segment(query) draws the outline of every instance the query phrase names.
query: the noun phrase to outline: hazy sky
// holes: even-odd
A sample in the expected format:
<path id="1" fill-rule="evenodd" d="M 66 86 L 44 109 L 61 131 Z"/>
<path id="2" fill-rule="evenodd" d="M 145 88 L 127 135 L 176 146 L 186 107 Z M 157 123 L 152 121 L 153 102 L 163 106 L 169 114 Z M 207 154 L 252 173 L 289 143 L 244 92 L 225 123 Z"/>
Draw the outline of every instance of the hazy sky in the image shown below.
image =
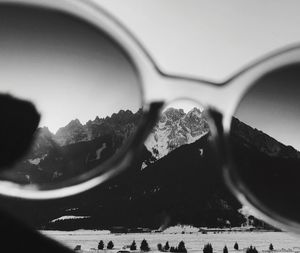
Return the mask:
<path id="1" fill-rule="evenodd" d="M 235 116 L 244 122 L 255 128 L 263 131 L 284 144 L 292 146 L 300 151 L 300 110 L 300 64 L 296 64 L 276 71 L 268 74 L 261 78 L 253 88 L 249 90 L 249 91 L 240 104 Z"/>
<path id="2" fill-rule="evenodd" d="M 96 0 L 102 6 L 124 23 L 137 37 L 149 51 L 161 68 L 170 72 L 183 73 L 220 81 L 225 79 L 248 63 L 275 49 L 300 41 L 300 31 L 298 25 L 300 21 L 300 0 L 294 0 L 225 0 L 126 0 L 125 4 L 123 0 Z"/>
<path id="3" fill-rule="evenodd" d="M 1 19 L 0 26 L 0 87 L 2 92 L 7 92 L 16 96 L 29 99 L 35 103 L 42 116 L 41 126 L 48 126 L 53 133 L 60 127 L 64 126 L 73 119 L 77 118 L 83 123 L 98 116 L 104 117 L 122 109 L 129 109 L 136 112 L 141 105 L 140 92 L 136 75 L 133 68 L 118 48 L 110 43 L 107 38 L 98 34 L 95 30 L 75 21 L 56 14 L 37 13 L 30 11 L 17 12 L 1 8 L 0 15 Z"/>
<path id="4" fill-rule="evenodd" d="M 83 123 L 98 116 L 102 117 L 122 109 L 136 110 L 140 105 L 139 94 L 135 73 L 122 54 L 114 48 L 109 47 L 107 41 L 90 29 L 86 29 L 82 24 L 43 14 L 38 17 L 22 11 L 23 19 L 18 22 L 10 12 L 4 11 L 1 15 L 0 31 L 2 36 L 0 42 L 0 83 L 2 91 L 9 91 L 20 96 L 33 99 L 44 117 L 40 125 L 47 125 L 53 132 L 73 119 L 78 117 Z M 300 21 L 300 2 L 296 0 L 253 0 L 249 1 L 231 0 L 224 1 L 198 0 L 127 0 L 125 5 L 123 0 L 97 0 L 100 4 L 128 27 L 144 45 L 161 68 L 165 71 L 203 77 L 213 80 L 222 81 L 250 62 L 275 49 L 300 41 L 300 31 L 297 25 Z M 18 17 L 22 17 L 21 13 L 17 13 Z M 194 106 L 187 106 L 187 110 Z"/>
<path id="5" fill-rule="evenodd" d="M 234 0 L 163 0 L 127 0 L 125 5 L 122 0 L 97 0 L 101 5 L 125 24 L 142 42 L 158 64 L 164 71 L 200 77 L 215 81 L 223 81 L 246 65 L 272 51 L 296 43 L 300 44 L 300 31 L 298 25 L 300 21 L 300 0 L 250 0 L 246 1 Z M 292 145 L 300 150 L 300 125 L 298 113 L 300 106 L 300 90 L 297 84 L 298 79 L 288 84 L 283 82 L 269 79 L 264 87 L 256 90 L 243 103 L 243 115 L 243 119 L 253 126 L 259 128 L 288 145 Z"/>

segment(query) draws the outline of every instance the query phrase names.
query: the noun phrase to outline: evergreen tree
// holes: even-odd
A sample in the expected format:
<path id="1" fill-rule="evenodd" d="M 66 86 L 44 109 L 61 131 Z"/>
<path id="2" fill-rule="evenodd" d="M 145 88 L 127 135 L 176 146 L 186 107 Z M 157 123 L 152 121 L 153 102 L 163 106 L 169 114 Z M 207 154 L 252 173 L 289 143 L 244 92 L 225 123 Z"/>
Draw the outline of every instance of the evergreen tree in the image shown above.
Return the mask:
<path id="1" fill-rule="evenodd" d="M 145 251 L 146 252 L 150 250 L 148 243 L 144 238 L 141 243 L 140 249 L 142 250 L 140 251 Z"/>
<path id="2" fill-rule="evenodd" d="M 251 244 L 250 247 L 246 249 L 246 253 L 253 253 L 253 248 Z"/>
<path id="3" fill-rule="evenodd" d="M 177 250 L 177 252 L 186 253 L 187 251 L 186 246 L 185 248 L 185 244 L 182 240 L 178 245 Z"/>
<path id="4" fill-rule="evenodd" d="M 272 244 L 272 242 L 269 246 L 269 250 L 272 251 L 274 250 L 274 248 Z"/>
<path id="5" fill-rule="evenodd" d="M 225 245 L 223 249 L 223 253 L 228 253 L 228 249 L 226 245 Z"/>
<path id="6" fill-rule="evenodd" d="M 257 249 L 251 245 L 248 249 L 247 247 L 246 253 L 258 253 Z"/>
<path id="7" fill-rule="evenodd" d="M 170 249 L 169 242 L 167 241 L 163 249 L 166 251 L 168 251 Z"/>
<path id="8" fill-rule="evenodd" d="M 98 249 L 100 250 L 103 250 L 104 248 L 104 243 L 101 239 L 98 245 Z"/>
<path id="9" fill-rule="evenodd" d="M 237 242 L 235 242 L 234 247 L 235 250 L 239 250 L 239 246 Z"/>
<path id="10" fill-rule="evenodd" d="M 81 251 L 81 245 L 76 245 L 74 249 L 74 251 Z"/>
<path id="11" fill-rule="evenodd" d="M 131 245 L 130 247 L 130 251 L 131 249 L 132 251 L 137 249 L 136 243 L 135 240 L 134 240 Z"/>
<path id="12" fill-rule="evenodd" d="M 177 252 L 177 248 L 176 248 L 172 246 L 171 248 L 170 246 L 170 252 Z"/>
<path id="13" fill-rule="evenodd" d="M 163 251 L 163 248 L 161 243 L 160 242 L 157 246 L 157 247 L 159 251 Z"/>
<path id="14" fill-rule="evenodd" d="M 111 241 L 109 241 L 107 245 L 107 249 L 113 249 L 114 247 L 114 243 Z"/>
<path id="15" fill-rule="evenodd" d="M 205 245 L 203 249 L 203 253 L 213 253 L 213 248 L 211 244 L 209 243 Z"/>

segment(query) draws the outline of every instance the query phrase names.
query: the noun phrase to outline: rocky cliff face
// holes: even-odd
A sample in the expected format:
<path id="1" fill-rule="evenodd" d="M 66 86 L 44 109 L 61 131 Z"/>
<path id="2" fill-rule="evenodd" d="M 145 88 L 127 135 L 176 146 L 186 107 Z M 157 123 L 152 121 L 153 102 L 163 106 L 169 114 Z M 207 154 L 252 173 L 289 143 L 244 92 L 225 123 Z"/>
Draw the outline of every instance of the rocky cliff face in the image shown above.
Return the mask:
<path id="1" fill-rule="evenodd" d="M 78 119 L 73 120 L 53 134 L 46 127 L 38 129 L 33 147 L 23 161 L 17 166 L 16 170 L 7 174 L 12 178 L 18 175 L 18 180 L 23 183 L 41 183 L 51 182 L 54 180 L 62 180 L 69 176 L 75 176 L 99 164 L 115 154 L 123 144 L 125 140 L 134 134 L 142 117 L 142 110 L 134 113 L 128 110 L 126 111 L 122 110 L 117 113 L 112 114 L 110 117 L 102 118 L 97 117 L 83 125 Z M 148 165 L 165 156 L 182 145 L 192 143 L 204 135 L 208 133 L 208 125 L 200 110 L 196 108 L 187 113 L 180 109 L 170 108 L 163 112 L 159 121 L 151 133 L 145 144 L 146 148 L 151 152 L 146 157 L 141 167 L 144 168 Z M 80 163 L 78 159 L 84 159 Z M 76 151 L 76 155 L 72 154 Z"/>
<path id="2" fill-rule="evenodd" d="M 272 157 L 293 158 L 300 158 L 300 152 L 295 149 L 291 146 L 287 146 L 281 143 L 272 137 L 263 132 L 244 123 L 240 121 L 236 118 L 233 118 L 231 128 L 232 126 L 232 135 L 239 138 L 241 143 L 245 146 L 254 148 L 260 152 Z"/>
<path id="3" fill-rule="evenodd" d="M 53 139 L 61 146 L 62 146 L 88 140 L 86 130 L 85 128 L 78 119 L 74 119 L 76 120 L 73 120 L 68 124 L 64 127 L 60 128 L 57 132 L 53 137 L 55 137 Z"/>
<path id="4" fill-rule="evenodd" d="M 186 113 L 181 109 L 169 108 L 163 112 L 158 122 L 145 143 L 146 147 L 156 159 L 159 159 L 182 145 L 192 143 L 208 132 L 208 124 L 201 111 L 197 107 Z M 141 111 L 134 113 L 128 110 L 127 111 L 121 110 L 110 117 L 102 118 L 96 117 L 94 121 L 90 120 L 84 125 L 77 119 L 73 120 L 67 125 L 59 129 L 56 133 L 49 137 L 53 139 L 58 145 L 63 146 L 80 142 L 90 141 L 107 134 L 116 134 L 121 135 L 124 140 L 126 139 L 134 133 L 142 115 Z M 41 142 L 44 140 L 38 140 Z"/>
<path id="5" fill-rule="evenodd" d="M 186 113 L 181 109 L 168 108 L 162 115 L 159 121 L 146 141 L 145 145 L 155 158 L 159 159 L 168 154 L 172 151 L 181 146 L 187 144 L 193 143 L 204 135 L 208 133 L 209 129 L 207 122 L 202 113 L 197 107 Z"/>
<path id="6" fill-rule="evenodd" d="M 142 114 L 141 111 L 134 113 L 128 110 L 127 111 L 121 110 L 117 113 L 113 113 L 110 117 L 102 118 L 97 117 L 93 120 L 89 120 L 84 126 L 78 119 L 73 120 L 67 125 L 59 129 L 53 137 L 56 142 L 61 146 L 72 144 L 80 142 L 89 141 L 93 140 L 98 137 L 108 134 L 116 133 L 117 134 L 122 135 L 124 139 L 128 138 L 132 134 L 134 133 Z"/>

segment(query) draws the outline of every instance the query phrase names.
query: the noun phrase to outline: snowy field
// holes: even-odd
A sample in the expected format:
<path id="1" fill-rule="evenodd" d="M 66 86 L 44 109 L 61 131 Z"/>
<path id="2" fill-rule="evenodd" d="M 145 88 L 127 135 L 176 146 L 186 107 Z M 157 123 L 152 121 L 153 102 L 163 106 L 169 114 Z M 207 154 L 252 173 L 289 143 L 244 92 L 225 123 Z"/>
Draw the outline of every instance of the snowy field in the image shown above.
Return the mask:
<path id="1" fill-rule="evenodd" d="M 116 252 L 121 249 L 125 245 L 130 245 L 133 240 L 135 240 L 139 249 L 141 241 L 145 238 L 148 242 L 152 252 L 157 252 L 157 244 L 160 243 L 164 245 L 166 241 L 169 241 L 170 246 L 177 246 L 180 241 L 184 240 L 188 252 L 202 252 L 203 246 L 207 243 L 211 243 L 213 247 L 214 252 L 218 253 L 223 251 L 223 248 L 226 244 L 230 253 L 245 252 L 246 248 L 252 245 L 256 247 L 259 252 L 269 253 L 269 246 L 271 242 L 274 247 L 274 252 L 296 252 L 300 253 L 300 235 L 299 237 L 282 232 L 233 232 L 211 233 L 203 234 L 199 233 L 185 234 L 149 233 L 110 234 L 109 232 L 99 231 L 80 230 L 78 231 L 65 232 L 59 231 L 41 231 L 42 233 L 51 237 L 59 241 L 73 249 L 77 245 L 81 245 L 83 252 L 97 252 L 96 249 L 99 241 L 103 240 L 106 245 L 111 239 L 116 247 L 114 249 L 107 252 Z M 234 250 L 233 246 L 236 241 L 239 246 L 239 251 Z M 106 251 L 98 251 L 102 253 Z"/>

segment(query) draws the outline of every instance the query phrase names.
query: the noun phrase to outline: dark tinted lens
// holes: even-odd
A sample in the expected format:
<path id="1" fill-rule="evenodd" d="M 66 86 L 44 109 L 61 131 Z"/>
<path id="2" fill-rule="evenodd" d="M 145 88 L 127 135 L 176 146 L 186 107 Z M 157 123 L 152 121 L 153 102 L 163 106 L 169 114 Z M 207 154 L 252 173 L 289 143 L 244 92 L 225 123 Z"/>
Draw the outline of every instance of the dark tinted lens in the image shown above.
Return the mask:
<path id="1" fill-rule="evenodd" d="M 1 174 L 1 178 L 15 181 L 24 184 L 49 184 L 66 180 L 83 174 L 97 167 L 112 157 L 125 145 L 126 141 L 135 131 L 141 116 L 141 96 L 139 82 L 135 68 L 120 46 L 113 41 L 104 33 L 87 23 L 72 16 L 48 10 L 13 6 L 1 6 L 0 11 L 0 92 L 9 94 L 32 102 L 41 114 L 40 128 L 36 130 L 36 138 L 30 150 L 13 168 L 8 168 Z M 18 135 L 17 131 L 9 134 Z"/>
<path id="2" fill-rule="evenodd" d="M 300 177 L 300 64 L 296 64 L 281 68 L 265 75 L 257 81 L 244 97 L 239 105 L 232 121 L 231 141 L 236 169 L 237 174 L 240 179 L 242 184 L 248 189 L 250 198 L 258 203 L 263 205 L 270 210 L 278 214 L 300 222 L 300 191 L 299 187 Z"/>

